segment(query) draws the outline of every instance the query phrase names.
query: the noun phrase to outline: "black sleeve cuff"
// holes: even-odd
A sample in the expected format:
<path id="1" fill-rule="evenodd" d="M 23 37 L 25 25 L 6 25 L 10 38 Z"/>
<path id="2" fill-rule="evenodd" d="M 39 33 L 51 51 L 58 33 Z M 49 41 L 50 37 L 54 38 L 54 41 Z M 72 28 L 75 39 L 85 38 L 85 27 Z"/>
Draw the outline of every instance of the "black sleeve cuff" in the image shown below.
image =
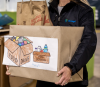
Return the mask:
<path id="1" fill-rule="evenodd" d="M 63 65 L 68 67 L 72 70 L 72 74 L 73 76 L 76 72 L 75 68 L 73 67 L 74 66 L 69 63 L 67 63 Z"/>

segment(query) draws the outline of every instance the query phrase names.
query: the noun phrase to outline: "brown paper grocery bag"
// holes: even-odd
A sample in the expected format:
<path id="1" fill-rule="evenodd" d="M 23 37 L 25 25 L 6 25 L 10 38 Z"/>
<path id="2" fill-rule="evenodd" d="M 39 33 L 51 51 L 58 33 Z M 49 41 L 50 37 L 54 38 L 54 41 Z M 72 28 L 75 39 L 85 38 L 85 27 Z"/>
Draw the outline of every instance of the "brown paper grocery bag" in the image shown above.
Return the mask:
<path id="1" fill-rule="evenodd" d="M 45 4 L 46 2 L 45 7 L 46 5 L 45 9 L 44 20 L 44 24 L 42 25 L 47 26 L 53 26 L 53 25 L 50 18 L 49 12 L 46 1 Z"/>
<path id="2" fill-rule="evenodd" d="M 59 80 L 61 78 L 56 76 L 58 71 L 65 65 L 63 64 L 70 62 L 70 61 L 76 50 L 80 42 L 84 27 L 68 27 L 52 26 L 31 26 L 15 25 L 11 25 L 10 28 L 10 35 L 15 36 L 24 36 L 41 37 L 54 38 L 58 38 L 58 58 L 57 71 L 51 71 L 39 69 L 30 68 L 16 67 L 10 67 L 9 71 L 11 74 L 12 75 L 22 77 L 34 79 L 46 81 L 51 82 L 55 82 Z M 81 81 L 82 81 L 83 77 L 83 70 L 82 68 L 79 72 L 72 76 L 71 80 L 70 81 L 70 82 Z"/>
<path id="3" fill-rule="evenodd" d="M 23 0 L 22 1 L 22 2 L 18 2 L 17 5 L 17 25 L 42 25 L 47 24 L 45 25 L 50 25 L 51 21 L 50 21 L 48 9 L 46 1 L 32 1 L 32 0 L 24 2 L 23 1 Z M 45 22 L 44 24 L 44 20 L 45 18 Z"/>
<path id="4" fill-rule="evenodd" d="M 23 1 L 23 0 L 22 1 L 22 2 L 18 2 L 17 5 L 17 25 L 38 25 L 51 26 L 52 24 L 50 18 L 48 9 L 46 1 L 38 1 L 24 2 Z M 13 87 L 17 87 L 21 86 L 21 85 L 26 83 L 26 81 L 32 80 L 30 79 L 23 78 L 17 77 L 10 77 L 10 86 Z M 27 86 L 29 87 L 35 87 L 37 81 L 35 80 L 34 79 L 32 83 Z M 31 21 L 29 17 L 33 18 L 32 19 Z M 38 22 L 34 24 L 35 21 L 38 21 Z M 39 21 L 41 18 L 42 18 L 42 21 Z M 35 13 L 31 13 L 33 12 L 35 12 Z M 41 17 L 39 16 L 40 14 L 41 16 Z M 32 5 L 32 9 L 31 8 Z M 24 8 L 25 6 L 25 10 Z M 30 11 L 32 10 L 32 12 Z M 44 8 L 41 8 L 42 7 Z M 27 12 L 28 11 L 30 12 Z"/>

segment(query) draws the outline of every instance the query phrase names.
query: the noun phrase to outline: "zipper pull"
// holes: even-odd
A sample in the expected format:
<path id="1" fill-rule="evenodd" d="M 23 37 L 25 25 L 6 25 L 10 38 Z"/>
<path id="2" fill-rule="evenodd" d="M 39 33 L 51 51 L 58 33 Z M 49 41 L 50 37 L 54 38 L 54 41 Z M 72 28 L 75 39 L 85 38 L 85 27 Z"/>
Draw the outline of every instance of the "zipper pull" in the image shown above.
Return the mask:
<path id="1" fill-rule="evenodd" d="M 60 21 L 60 17 L 58 17 L 58 21 Z"/>
<path id="2" fill-rule="evenodd" d="M 56 14 L 54 21 L 55 23 L 56 19 L 57 15 Z"/>

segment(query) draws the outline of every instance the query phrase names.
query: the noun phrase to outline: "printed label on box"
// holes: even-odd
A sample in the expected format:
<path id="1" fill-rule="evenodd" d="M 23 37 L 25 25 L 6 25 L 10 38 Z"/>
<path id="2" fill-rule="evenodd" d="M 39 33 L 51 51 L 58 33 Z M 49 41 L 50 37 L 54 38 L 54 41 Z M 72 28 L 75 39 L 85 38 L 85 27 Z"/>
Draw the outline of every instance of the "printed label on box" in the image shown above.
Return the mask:
<path id="1" fill-rule="evenodd" d="M 35 37 L 13 36 L 5 36 L 4 39 L 5 42 L 3 43 L 5 44 L 4 49 L 4 53 L 3 64 L 6 65 L 16 66 L 23 67 L 35 68 L 40 69 L 48 70 L 53 71 L 57 71 L 57 67 L 58 55 L 58 39 L 56 38 L 49 38 Z"/>

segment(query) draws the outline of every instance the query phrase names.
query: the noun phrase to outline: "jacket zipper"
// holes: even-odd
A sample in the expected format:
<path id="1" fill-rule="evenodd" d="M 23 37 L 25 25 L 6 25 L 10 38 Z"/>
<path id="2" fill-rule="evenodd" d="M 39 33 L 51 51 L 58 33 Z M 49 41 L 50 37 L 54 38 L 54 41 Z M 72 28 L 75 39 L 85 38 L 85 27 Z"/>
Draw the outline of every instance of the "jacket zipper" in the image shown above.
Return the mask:
<path id="1" fill-rule="evenodd" d="M 60 15 L 58 18 L 58 22 L 60 22 Z"/>
<path id="2" fill-rule="evenodd" d="M 51 5 L 52 9 L 53 7 L 57 13 L 59 17 L 58 16 L 58 21 L 57 25 L 60 26 L 59 21 L 60 23 L 60 16 L 57 10 Z"/>
<path id="3" fill-rule="evenodd" d="M 60 26 L 60 16 L 58 17 L 58 21 L 57 25 Z"/>

